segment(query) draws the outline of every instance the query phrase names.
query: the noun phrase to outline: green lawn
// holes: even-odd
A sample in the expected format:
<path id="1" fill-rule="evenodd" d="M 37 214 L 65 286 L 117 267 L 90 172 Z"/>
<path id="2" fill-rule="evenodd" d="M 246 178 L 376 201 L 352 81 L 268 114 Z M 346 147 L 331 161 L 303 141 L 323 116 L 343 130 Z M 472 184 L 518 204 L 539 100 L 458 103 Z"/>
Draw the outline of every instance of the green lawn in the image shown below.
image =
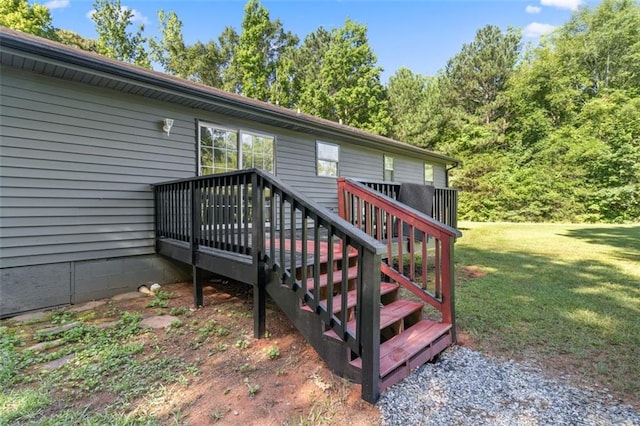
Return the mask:
<path id="1" fill-rule="evenodd" d="M 512 358 L 533 361 L 552 372 L 566 372 L 592 383 L 597 382 L 633 402 L 640 403 L 640 225 L 577 225 L 555 224 L 467 223 L 460 223 L 463 236 L 455 245 L 457 272 L 456 304 L 458 323 L 462 330 L 470 334 L 482 350 Z M 470 278 L 469 272 L 474 272 L 481 277 Z"/>

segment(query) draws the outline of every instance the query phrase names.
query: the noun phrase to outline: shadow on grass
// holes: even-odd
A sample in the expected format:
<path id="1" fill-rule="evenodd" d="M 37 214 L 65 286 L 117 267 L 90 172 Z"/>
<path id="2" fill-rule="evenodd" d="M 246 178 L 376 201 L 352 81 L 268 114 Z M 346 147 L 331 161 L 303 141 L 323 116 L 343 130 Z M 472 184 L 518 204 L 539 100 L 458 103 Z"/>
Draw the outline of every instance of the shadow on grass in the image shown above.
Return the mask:
<path id="1" fill-rule="evenodd" d="M 636 262 L 640 262 L 640 226 L 633 226 L 629 227 L 612 227 L 571 229 L 567 231 L 566 236 L 579 239 L 592 244 L 604 244 L 615 248 L 617 256 L 620 258 Z"/>
<path id="2" fill-rule="evenodd" d="M 455 254 L 460 265 L 481 265 L 487 276 L 465 281 L 463 271 L 459 272 L 456 294 L 457 318 L 462 328 L 470 332 L 484 348 L 510 357 L 531 356 L 541 363 L 550 365 L 555 369 L 593 379 L 627 396 L 631 395 L 635 403 L 640 403 L 640 358 L 637 351 L 640 346 L 640 281 L 638 277 L 625 273 L 606 263 L 597 261 L 569 261 L 521 252 L 498 253 L 460 246 Z M 635 242 L 627 241 L 628 248 L 635 248 Z"/>

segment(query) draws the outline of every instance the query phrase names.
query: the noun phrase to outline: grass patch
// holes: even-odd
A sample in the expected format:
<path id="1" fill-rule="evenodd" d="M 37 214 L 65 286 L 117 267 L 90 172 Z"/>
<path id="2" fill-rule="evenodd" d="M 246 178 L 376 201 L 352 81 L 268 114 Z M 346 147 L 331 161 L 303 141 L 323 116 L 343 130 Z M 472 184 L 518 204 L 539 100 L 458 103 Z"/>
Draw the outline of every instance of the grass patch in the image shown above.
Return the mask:
<path id="1" fill-rule="evenodd" d="M 456 304 L 458 324 L 474 338 L 483 348 L 508 357 L 532 356 L 548 367 L 574 373 L 587 380 L 594 380 L 617 392 L 631 396 L 640 394 L 640 358 L 637 351 L 640 346 L 640 225 L 599 225 L 472 223 L 461 223 L 464 235 L 456 244 L 457 276 Z"/>
<path id="2" fill-rule="evenodd" d="M 164 356 L 147 348 L 150 338 L 143 338 L 146 331 L 140 327 L 141 315 L 124 312 L 113 327 L 103 328 L 82 324 L 56 334 L 56 338 L 61 339 L 62 344 L 52 351 L 35 352 L 24 348 L 25 342 L 16 329 L 0 327 L 0 420 L 0 424 L 7 424 L 12 422 L 42 424 L 155 424 L 159 423 L 151 416 L 124 415 L 130 410 L 131 403 L 168 385 L 186 386 L 189 381 L 184 378 L 194 372 L 194 367 L 176 358 Z M 111 401 L 106 412 L 98 413 L 92 412 L 89 407 L 75 407 L 73 402 L 76 396 L 98 394 Z M 52 314 L 51 324 L 63 324 L 75 319 L 73 315 L 64 314 L 60 311 Z M 69 361 L 61 367 L 53 369 L 39 368 L 45 363 L 63 358 L 68 355 L 72 355 Z M 33 337 L 37 341 L 37 330 Z"/>

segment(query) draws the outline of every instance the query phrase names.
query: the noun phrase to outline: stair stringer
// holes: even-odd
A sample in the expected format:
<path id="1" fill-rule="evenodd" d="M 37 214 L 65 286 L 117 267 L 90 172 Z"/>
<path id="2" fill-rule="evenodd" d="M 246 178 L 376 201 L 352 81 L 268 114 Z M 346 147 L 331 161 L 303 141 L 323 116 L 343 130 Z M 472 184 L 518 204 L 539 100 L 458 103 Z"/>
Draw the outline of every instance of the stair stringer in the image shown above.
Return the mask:
<path id="1" fill-rule="evenodd" d="M 361 370 L 350 364 L 351 352 L 347 345 L 337 339 L 329 338 L 324 335 L 324 326 L 319 316 L 312 312 L 301 309 L 301 302 L 299 296 L 291 289 L 277 280 L 273 280 L 267 283 L 265 289 L 274 302 L 278 305 L 307 341 L 315 350 L 334 373 L 360 384 L 362 380 Z"/>

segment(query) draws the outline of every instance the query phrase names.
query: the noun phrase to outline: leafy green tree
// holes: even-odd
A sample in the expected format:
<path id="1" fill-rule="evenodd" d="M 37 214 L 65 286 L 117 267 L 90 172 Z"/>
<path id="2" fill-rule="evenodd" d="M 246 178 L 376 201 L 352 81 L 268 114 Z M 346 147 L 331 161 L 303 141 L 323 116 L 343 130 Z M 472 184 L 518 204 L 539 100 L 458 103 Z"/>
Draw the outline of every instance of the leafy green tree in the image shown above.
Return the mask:
<path id="1" fill-rule="evenodd" d="M 240 64 L 234 60 L 240 37 L 234 28 L 227 26 L 223 31 L 218 38 L 219 46 L 220 69 L 221 88 L 234 93 L 242 93 L 242 74 Z"/>
<path id="2" fill-rule="evenodd" d="M 468 114 L 478 117 L 487 125 L 503 115 L 503 105 L 500 96 L 513 70 L 521 48 L 521 37 L 519 31 L 509 28 L 504 34 L 497 26 L 488 25 L 477 31 L 474 41 L 469 44 L 464 44 L 460 52 L 448 61 L 445 71 L 445 75 L 449 85 L 448 92 L 450 105 L 460 106 Z"/>
<path id="3" fill-rule="evenodd" d="M 74 32 L 69 30 L 61 29 L 56 29 L 56 34 L 57 40 L 66 45 L 72 46 L 80 49 L 88 51 L 97 52 L 97 48 L 95 40 L 85 38 Z"/>
<path id="4" fill-rule="evenodd" d="M 0 26 L 6 27 L 54 40 L 58 40 L 52 23 L 52 19 L 48 8 L 42 5 L 35 3 L 30 5 L 27 0 L 0 0 Z"/>
<path id="5" fill-rule="evenodd" d="M 603 89 L 612 88 L 634 88 L 637 92 L 640 87 L 640 4 L 631 0 L 604 0 L 594 8 L 580 8 L 572 17 L 570 21 L 559 29 L 554 41 L 558 54 L 567 67 L 574 73 L 575 84 L 592 95 Z"/>
<path id="6" fill-rule="evenodd" d="M 95 0 L 94 5 L 94 10 L 91 17 L 95 24 L 96 31 L 98 35 L 96 43 L 98 53 L 112 58 L 150 68 L 151 66 L 148 54 L 145 47 L 146 39 L 143 35 L 144 25 L 140 25 L 135 33 L 131 33 L 128 28 L 133 22 L 133 10 L 122 6 L 120 0 Z"/>
<path id="7" fill-rule="evenodd" d="M 268 10 L 262 6 L 259 0 L 249 0 L 244 9 L 245 13 L 242 24 L 242 30 L 235 48 L 230 68 L 234 75 L 236 90 L 245 96 L 278 104 L 280 99 L 275 98 L 279 91 L 276 87 L 281 79 L 288 79 L 290 76 L 277 76 L 279 58 L 282 53 L 298 43 L 298 38 L 290 32 L 285 32 L 282 24 L 279 20 L 271 21 Z"/>
<path id="8" fill-rule="evenodd" d="M 300 90 L 297 106 L 305 112 L 376 133 L 386 135 L 391 127 L 385 90 L 380 82 L 381 68 L 375 65 L 377 60 L 368 42 L 366 27 L 347 19 L 344 26 L 328 32 L 322 28 L 306 37 L 296 59 L 296 83 Z"/>
<path id="9" fill-rule="evenodd" d="M 426 102 L 427 78 L 413 72 L 406 68 L 400 68 L 396 72 L 389 80 L 387 87 L 387 91 L 389 106 L 389 110 L 392 121 L 391 135 L 396 139 L 419 146 L 425 146 L 424 134 L 423 136 L 428 120 L 426 109 Z"/>
<path id="10" fill-rule="evenodd" d="M 161 39 L 152 38 L 148 41 L 151 48 L 151 55 L 154 61 L 158 62 L 164 69 L 165 72 L 182 78 L 189 79 L 192 75 L 191 62 L 189 61 L 187 47 L 184 42 L 182 31 L 183 24 L 174 11 L 171 11 L 167 13 L 163 10 L 159 10 L 157 14 L 160 24 Z"/>

